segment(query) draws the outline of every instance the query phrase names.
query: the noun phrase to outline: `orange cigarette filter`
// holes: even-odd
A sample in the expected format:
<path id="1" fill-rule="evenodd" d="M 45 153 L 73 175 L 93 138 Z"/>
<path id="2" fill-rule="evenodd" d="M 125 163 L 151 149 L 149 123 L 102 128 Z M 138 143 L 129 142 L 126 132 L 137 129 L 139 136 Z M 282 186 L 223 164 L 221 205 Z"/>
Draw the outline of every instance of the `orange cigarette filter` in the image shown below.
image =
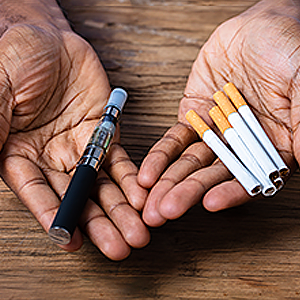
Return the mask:
<path id="1" fill-rule="evenodd" d="M 209 112 L 209 114 L 212 119 L 217 126 L 220 130 L 222 134 L 229 128 L 231 128 L 231 126 L 227 119 L 218 106 L 214 106 Z"/>
<path id="2" fill-rule="evenodd" d="M 186 114 L 186 116 L 185 116 L 187 120 L 191 125 L 197 132 L 202 139 L 204 133 L 208 130 L 210 129 L 206 123 L 200 118 L 194 110 L 189 110 Z"/>
<path id="3" fill-rule="evenodd" d="M 236 112 L 236 110 L 235 108 L 227 97 L 222 91 L 217 91 L 213 96 L 213 98 L 218 105 L 221 109 L 225 116 L 228 118 L 228 117 L 231 113 Z"/>
<path id="4" fill-rule="evenodd" d="M 247 104 L 246 103 L 243 97 L 240 93 L 236 87 L 233 83 L 229 82 L 223 88 L 228 97 L 230 98 L 236 108 L 238 109 L 242 106 Z"/>

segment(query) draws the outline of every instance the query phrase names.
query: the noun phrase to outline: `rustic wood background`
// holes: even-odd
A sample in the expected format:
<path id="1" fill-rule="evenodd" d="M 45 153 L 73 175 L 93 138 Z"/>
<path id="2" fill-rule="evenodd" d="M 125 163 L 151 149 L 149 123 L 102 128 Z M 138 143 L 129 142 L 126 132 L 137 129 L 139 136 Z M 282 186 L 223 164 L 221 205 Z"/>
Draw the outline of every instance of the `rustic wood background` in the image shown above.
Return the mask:
<path id="1" fill-rule="evenodd" d="M 161 228 L 151 229 L 152 241 L 146 248 L 134 251 L 128 259 L 120 262 L 112 262 L 105 257 L 87 240 L 82 249 L 75 253 L 66 253 L 52 243 L 32 216 L 5 185 L 0 181 L 0 299 L 34 300 L 47 299 L 70 299 L 74 300 L 97 299 L 207 299 L 300 299 L 300 206 L 299 195 L 300 174 L 296 173 L 282 192 L 274 198 L 257 202 L 216 214 L 207 213 L 199 204 L 179 220 L 168 223 Z M 246 9 L 258 1 L 218 0 L 61 0 L 62 4 L 75 30 L 91 42 L 101 59 L 113 85 L 126 87 L 130 95 L 122 121 L 122 142 L 134 161 L 139 164 L 149 148 L 176 120 L 177 109 L 192 64 L 200 48 L 218 24 Z"/>

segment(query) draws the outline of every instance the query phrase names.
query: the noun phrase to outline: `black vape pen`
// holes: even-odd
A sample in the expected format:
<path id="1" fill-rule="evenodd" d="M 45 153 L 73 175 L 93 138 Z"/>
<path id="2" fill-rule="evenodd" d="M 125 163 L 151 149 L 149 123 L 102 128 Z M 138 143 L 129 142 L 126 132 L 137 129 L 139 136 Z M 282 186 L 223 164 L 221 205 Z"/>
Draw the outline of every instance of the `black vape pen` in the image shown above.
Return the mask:
<path id="1" fill-rule="evenodd" d="M 70 243 L 72 236 L 96 179 L 98 172 L 104 160 L 114 134 L 116 126 L 127 98 L 127 94 L 122 88 L 116 88 L 111 92 L 110 97 L 106 106 L 105 111 L 100 120 L 96 126 L 85 150 L 76 167 L 76 169 L 52 224 L 48 234 L 51 240 L 58 244 L 64 245 Z"/>

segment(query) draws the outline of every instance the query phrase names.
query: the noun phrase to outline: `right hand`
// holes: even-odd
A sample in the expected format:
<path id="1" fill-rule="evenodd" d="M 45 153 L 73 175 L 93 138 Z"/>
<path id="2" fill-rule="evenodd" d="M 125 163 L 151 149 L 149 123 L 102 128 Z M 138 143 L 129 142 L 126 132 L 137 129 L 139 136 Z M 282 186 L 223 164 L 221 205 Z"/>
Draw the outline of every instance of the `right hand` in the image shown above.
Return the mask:
<path id="1" fill-rule="evenodd" d="M 197 139 L 196 135 L 185 119 L 185 113 L 192 108 L 213 128 L 208 112 L 214 104 L 211 96 L 228 82 L 233 82 L 241 91 L 274 144 L 287 164 L 294 170 L 300 162 L 300 80 L 299 74 L 300 58 L 300 1 L 280 1 L 264 0 L 240 15 L 222 24 L 213 34 L 201 50 L 193 66 L 185 91 L 185 95 L 180 104 L 177 124 L 171 128 L 159 142 L 152 148 L 142 164 L 138 179 L 142 186 L 152 189 L 146 202 L 143 214 L 144 221 L 151 226 L 160 226 L 168 219 L 176 219 L 201 200 L 208 211 L 217 211 L 245 203 L 251 199 L 236 180 L 232 180 L 228 171 L 215 157 L 205 144 Z"/>
<path id="2" fill-rule="evenodd" d="M 19 19 L 17 23 L 6 27 L 0 39 L 0 146 L 2 150 L 0 160 L 0 175 L 17 196 L 29 209 L 46 231 L 48 231 L 78 160 L 92 132 L 102 113 L 110 92 L 109 82 L 96 54 L 90 45 L 72 31 L 57 6 L 54 10 L 58 15 L 56 19 L 48 11 Z M 81 218 L 81 228 L 101 251 L 110 258 L 116 260 L 122 259 L 129 255 L 131 247 L 142 247 L 149 242 L 149 233 L 137 211 L 141 209 L 148 192 L 137 184 L 137 167 L 132 163 L 124 150 L 119 144 L 119 138 L 117 134 L 105 162 L 104 168 L 100 171 L 93 196 L 93 201 L 89 200 Z M 76 251 L 82 244 L 82 235 L 77 228 L 70 244 L 61 247 L 68 251 Z M 35 8 L 44 3 L 45 8 L 52 0 L 37 0 Z"/>

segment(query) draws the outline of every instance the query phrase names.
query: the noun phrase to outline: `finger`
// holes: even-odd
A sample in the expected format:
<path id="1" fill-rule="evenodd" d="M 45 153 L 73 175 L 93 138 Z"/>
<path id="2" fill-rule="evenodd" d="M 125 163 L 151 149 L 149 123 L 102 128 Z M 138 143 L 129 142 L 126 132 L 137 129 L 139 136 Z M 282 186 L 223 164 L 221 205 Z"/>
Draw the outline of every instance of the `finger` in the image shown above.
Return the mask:
<path id="1" fill-rule="evenodd" d="M 151 188 L 155 183 L 158 179 L 161 174 L 165 169 L 189 144 L 197 139 L 197 137 L 194 131 L 186 125 L 182 123 L 178 123 L 166 132 L 166 133 L 153 147 L 142 163 L 138 176 L 138 181 L 143 187 L 147 188 Z"/>
<path id="2" fill-rule="evenodd" d="M 103 211 L 94 201 L 88 200 L 80 219 L 80 226 L 84 232 L 88 235 L 93 244 L 97 246 L 100 251 L 109 258 L 113 260 L 121 260 L 126 258 L 130 254 L 131 250 L 129 245 L 127 244 L 119 230 L 114 226 Z"/>
<path id="3" fill-rule="evenodd" d="M 37 220 L 42 226 L 46 232 L 48 232 L 60 203 L 60 201 L 56 194 L 50 187 L 43 174 L 37 166 L 29 160 L 20 156 L 13 155 L 5 158 L 2 162 L 0 169 L 1 175 L 5 181 L 11 188 L 22 202 L 31 212 Z M 60 245 L 60 247 L 67 251 L 76 251 L 82 246 L 82 236 L 78 228 L 75 232 L 71 241 L 68 245 Z M 67 178 L 63 178 L 63 181 L 66 182 Z"/>
<path id="4" fill-rule="evenodd" d="M 140 186 L 137 180 L 138 169 L 134 163 L 130 159 L 125 150 L 118 144 L 112 144 L 108 155 L 105 162 L 105 170 L 117 184 L 121 189 L 129 202 L 135 209 L 140 210 L 142 209 L 146 200 L 148 193 L 146 189 Z"/>
<path id="5" fill-rule="evenodd" d="M 158 208 L 161 215 L 166 219 L 175 219 L 181 216 L 190 208 L 200 201 L 206 192 L 214 186 L 222 182 L 231 178 L 231 175 L 222 163 L 218 162 L 206 168 L 204 168 L 188 176 L 185 180 L 181 182 L 168 192 L 160 202 Z"/>
<path id="6" fill-rule="evenodd" d="M 126 258 L 130 253 L 130 248 L 122 233 L 108 217 L 104 211 L 95 203 L 91 200 L 88 200 L 80 219 L 80 226 L 90 239 L 101 252 L 112 260 L 120 260 Z M 63 176 L 70 177 L 65 174 L 53 170 L 51 171 L 46 171 L 48 181 L 51 185 L 62 198 L 64 194 L 69 180 L 70 179 L 64 180 Z M 104 188 L 104 186 L 99 186 L 99 180 L 94 192 Z M 105 199 L 111 199 L 107 195 L 101 200 L 105 203 Z M 114 186 L 107 176 L 103 175 L 106 179 L 108 181 Z M 126 213 L 122 218 L 127 218 Z M 127 233 L 126 229 L 120 228 Z M 122 198 L 124 197 L 120 191 Z"/>
<path id="7" fill-rule="evenodd" d="M 53 172 L 47 171 L 47 179 L 56 189 L 56 194 L 49 186 L 45 178 L 39 169 L 32 163 L 23 157 L 11 157 L 6 159 L 4 163 L 1 167 L 1 174 L 16 194 L 34 215 L 46 231 L 48 232 L 60 203 L 59 199 L 55 194 L 63 195 L 66 186 L 70 179 L 68 175 L 54 171 Z M 99 206 L 90 204 L 90 200 L 84 211 L 84 215 L 81 219 L 81 223 L 83 224 L 90 238 L 103 253 L 112 259 L 118 260 L 124 258 L 129 255 L 130 250 L 129 246 L 113 223 L 109 221 Z M 82 244 L 82 236 L 77 227 L 69 245 L 58 245 L 63 249 L 69 251 L 74 251 L 80 248 Z M 13 174 L 7 170 L 14 170 Z M 94 216 L 103 216 L 99 219 Z"/>
<path id="8" fill-rule="evenodd" d="M 199 142 L 193 144 L 186 149 L 182 154 L 178 160 L 168 168 L 164 174 L 162 175 L 161 180 L 167 180 L 172 181 L 175 185 L 181 181 L 196 170 L 203 168 L 211 164 L 215 158 L 214 154 L 207 145 L 203 142 Z"/>
<path id="9" fill-rule="evenodd" d="M 159 205 L 161 198 L 165 196 L 166 190 L 170 190 L 174 187 L 174 183 L 172 181 L 166 180 L 161 182 L 163 183 L 163 184 L 158 183 L 156 187 L 156 184 L 151 191 L 146 201 L 142 216 L 143 219 L 146 224 L 152 227 L 157 227 L 162 225 L 166 222 L 167 218 L 164 217 L 161 213 L 159 207 Z"/>
<path id="10" fill-rule="evenodd" d="M 193 172 L 197 170 L 205 167 L 211 163 L 215 157 L 211 150 L 202 142 L 193 144 L 189 147 L 187 149 L 175 163 L 169 167 L 167 171 L 163 174 L 160 180 L 155 185 L 150 193 L 145 206 L 143 214 L 143 218 L 147 224 L 151 224 L 151 226 L 159 226 L 167 220 L 160 214 L 159 205 L 160 202 L 164 197 L 173 187 L 184 179 Z"/>
<path id="11" fill-rule="evenodd" d="M 99 204 L 105 212 L 108 217 L 113 223 L 120 232 L 125 241 L 131 246 L 137 248 L 143 247 L 149 242 L 150 236 L 148 231 L 140 216 L 136 210 L 130 205 L 122 192 L 109 178 L 104 171 L 100 171 L 99 176 L 97 180 L 96 186 L 93 192 L 93 199 L 99 202 Z"/>
<path id="12" fill-rule="evenodd" d="M 236 179 L 231 181 L 227 181 L 220 184 L 212 188 L 204 197 L 203 202 L 203 206 L 209 211 L 214 212 L 226 209 L 244 204 L 254 199 L 249 196 L 244 189 Z M 256 196 L 255 199 L 259 199 Z"/>

